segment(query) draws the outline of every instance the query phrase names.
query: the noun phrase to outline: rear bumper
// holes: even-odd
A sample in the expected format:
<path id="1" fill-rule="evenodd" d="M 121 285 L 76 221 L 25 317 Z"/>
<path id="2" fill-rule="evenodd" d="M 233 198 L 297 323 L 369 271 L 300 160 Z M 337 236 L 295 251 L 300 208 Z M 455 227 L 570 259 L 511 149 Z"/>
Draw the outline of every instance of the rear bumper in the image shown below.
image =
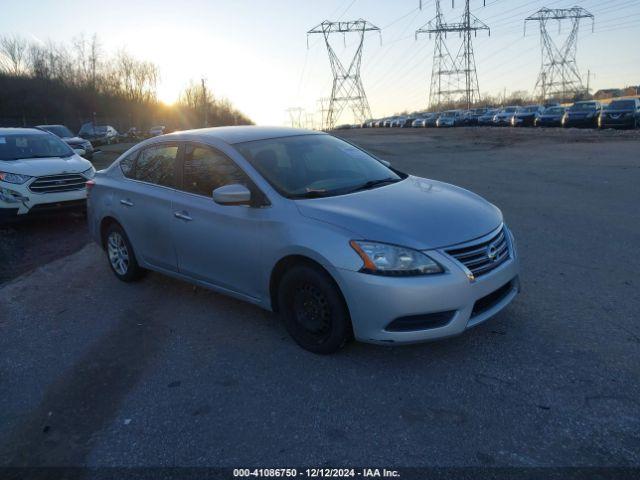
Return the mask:
<path id="1" fill-rule="evenodd" d="M 455 336 L 487 320 L 501 311 L 514 299 L 520 290 L 519 276 L 519 265 L 515 249 L 511 248 L 511 259 L 489 273 L 472 282 L 468 278 L 461 265 L 443 252 L 431 251 L 427 253 L 447 269 L 443 274 L 419 277 L 386 277 L 351 271 L 339 270 L 336 279 L 348 303 L 355 336 L 358 341 L 382 344 L 410 344 Z M 407 330 L 394 328 L 399 322 L 410 323 L 414 321 L 423 322 L 421 326 Z"/>

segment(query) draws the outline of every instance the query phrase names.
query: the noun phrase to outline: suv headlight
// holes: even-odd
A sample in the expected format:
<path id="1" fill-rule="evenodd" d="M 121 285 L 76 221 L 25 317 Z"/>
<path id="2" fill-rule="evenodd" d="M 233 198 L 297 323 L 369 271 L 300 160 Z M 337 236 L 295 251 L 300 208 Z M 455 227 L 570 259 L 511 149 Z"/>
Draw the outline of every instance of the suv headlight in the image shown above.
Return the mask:
<path id="1" fill-rule="evenodd" d="M 361 271 L 365 273 L 390 276 L 412 276 L 434 274 L 444 272 L 443 268 L 435 261 L 423 253 L 409 248 L 382 243 L 366 241 L 360 241 L 352 240 L 350 243 L 351 247 L 359 254 L 364 263 Z"/>
<path id="2" fill-rule="evenodd" d="M 88 179 L 91 179 L 95 177 L 96 170 L 95 169 L 92 165 L 90 168 L 82 172 L 82 175 Z"/>
<path id="3" fill-rule="evenodd" d="M 17 184 L 23 184 L 33 177 L 27 175 L 17 174 L 5 172 L 0 172 L 0 180 L 8 183 Z"/>

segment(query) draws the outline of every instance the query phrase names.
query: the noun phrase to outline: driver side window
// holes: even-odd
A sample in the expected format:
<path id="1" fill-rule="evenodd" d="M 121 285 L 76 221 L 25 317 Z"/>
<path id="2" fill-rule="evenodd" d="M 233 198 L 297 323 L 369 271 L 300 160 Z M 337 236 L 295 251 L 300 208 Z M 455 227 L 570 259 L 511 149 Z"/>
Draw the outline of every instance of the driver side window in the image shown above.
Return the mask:
<path id="1" fill-rule="evenodd" d="M 213 190 L 225 185 L 236 184 L 242 184 L 248 186 L 250 183 L 248 177 L 236 164 L 221 153 L 211 148 L 195 145 L 186 144 L 184 156 L 183 179 L 183 190 L 192 193 L 209 197 L 212 195 Z"/>

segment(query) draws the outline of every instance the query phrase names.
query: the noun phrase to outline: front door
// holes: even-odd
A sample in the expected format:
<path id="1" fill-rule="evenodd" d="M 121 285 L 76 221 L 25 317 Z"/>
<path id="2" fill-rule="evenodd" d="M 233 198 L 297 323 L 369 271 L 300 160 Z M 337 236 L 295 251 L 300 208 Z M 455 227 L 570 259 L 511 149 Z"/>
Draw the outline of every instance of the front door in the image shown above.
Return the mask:
<path id="1" fill-rule="evenodd" d="M 180 273 L 253 298 L 259 298 L 259 272 L 261 268 L 259 229 L 267 214 L 266 209 L 246 206 L 227 206 L 214 203 L 211 193 L 218 187 L 230 184 L 244 184 L 251 188 L 251 182 L 244 172 L 227 156 L 209 146 L 188 143 L 184 146 L 182 191 L 176 193 L 173 204 L 173 232 Z"/>

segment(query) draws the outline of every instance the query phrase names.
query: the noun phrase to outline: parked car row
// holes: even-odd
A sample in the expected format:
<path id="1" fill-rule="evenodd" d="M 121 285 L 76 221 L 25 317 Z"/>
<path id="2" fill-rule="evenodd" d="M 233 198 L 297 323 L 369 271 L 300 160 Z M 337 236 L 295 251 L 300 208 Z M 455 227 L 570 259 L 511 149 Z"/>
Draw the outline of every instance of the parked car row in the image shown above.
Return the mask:
<path id="1" fill-rule="evenodd" d="M 636 98 L 617 99 L 605 106 L 597 101 L 579 101 L 568 107 L 557 104 L 544 105 L 508 106 L 497 108 L 481 108 L 469 110 L 449 110 L 441 112 L 426 112 L 403 116 L 396 116 L 367 121 L 362 124 L 361 128 L 415 128 L 473 126 L 555 127 L 620 128 L 640 128 L 640 99 Z"/>

